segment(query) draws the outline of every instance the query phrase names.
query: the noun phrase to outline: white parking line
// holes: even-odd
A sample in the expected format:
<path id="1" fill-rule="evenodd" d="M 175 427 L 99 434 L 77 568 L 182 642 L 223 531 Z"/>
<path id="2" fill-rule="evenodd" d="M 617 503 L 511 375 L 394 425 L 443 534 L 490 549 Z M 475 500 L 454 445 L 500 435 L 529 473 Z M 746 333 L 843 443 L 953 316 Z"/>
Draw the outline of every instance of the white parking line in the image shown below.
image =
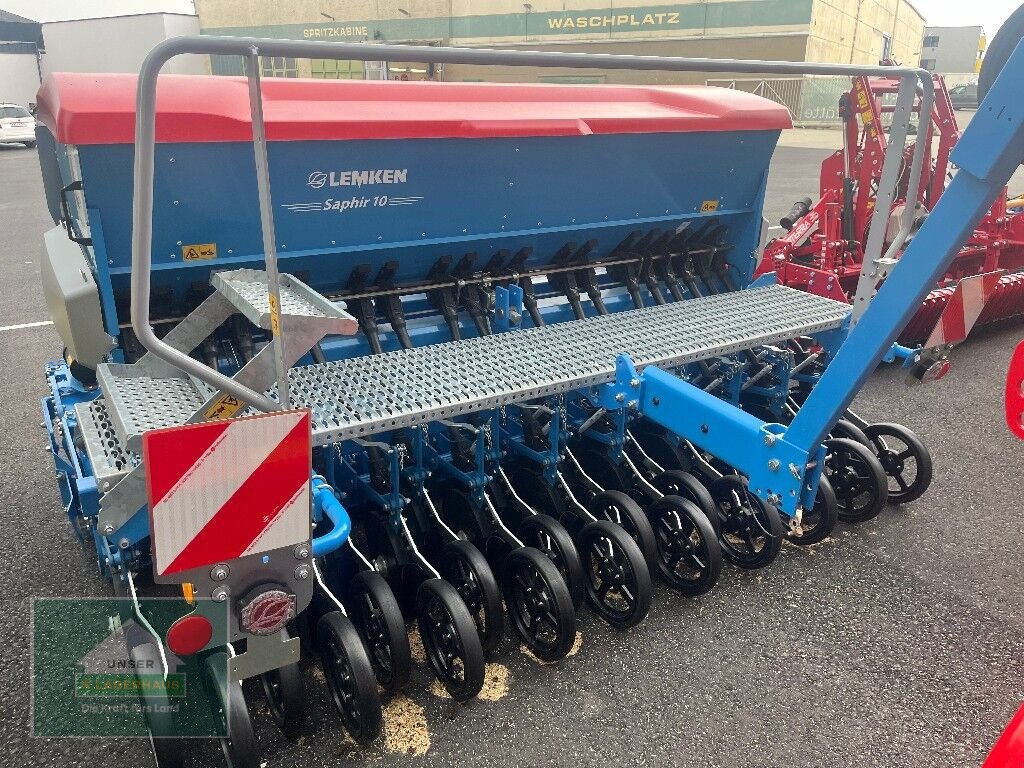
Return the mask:
<path id="1" fill-rule="evenodd" d="M 4 326 L 0 326 L 0 332 L 50 326 L 54 325 L 52 321 L 36 321 L 38 322 L 33 322 Z"/>

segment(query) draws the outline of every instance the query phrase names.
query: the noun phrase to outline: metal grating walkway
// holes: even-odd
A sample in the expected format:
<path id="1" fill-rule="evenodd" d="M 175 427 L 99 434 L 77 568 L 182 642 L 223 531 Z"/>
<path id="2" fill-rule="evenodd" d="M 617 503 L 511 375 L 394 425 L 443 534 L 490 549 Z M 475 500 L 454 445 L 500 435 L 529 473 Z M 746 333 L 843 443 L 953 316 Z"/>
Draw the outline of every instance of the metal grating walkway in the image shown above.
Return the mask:
<path id="1" fill-rule="evenodd" d="M 672 366 L 838 327 L 850 311 L 847 305 L 779 285 L 622 312 L 524 330 L 294 369 L 290 373 L 292 404 L 313 409 L 314 441 L 321 444 L 489 408 L 611 381 L 614 377 L 616 355 L 627 352 L 639 369 L 651 365 Z"/>
<path id="2" fill-rule="evenodd" d="M 838 327 L 849 313 L 849 305 L 781 286 L 771 286 L 622 312 L 577 321 L 292 369 L 289 374 L 293 407 L 312 409 L 316 445 L 366 435 L 611 381 L 614 377 L 616 355 L 627 352 L 639 369 L 650 365 L 673 366 Z M 189 398 L 190 380 L 103 377 L 108 400 L 129 437 L 159 426 L 185 422 L 206 398 L 198 393 Z"/>

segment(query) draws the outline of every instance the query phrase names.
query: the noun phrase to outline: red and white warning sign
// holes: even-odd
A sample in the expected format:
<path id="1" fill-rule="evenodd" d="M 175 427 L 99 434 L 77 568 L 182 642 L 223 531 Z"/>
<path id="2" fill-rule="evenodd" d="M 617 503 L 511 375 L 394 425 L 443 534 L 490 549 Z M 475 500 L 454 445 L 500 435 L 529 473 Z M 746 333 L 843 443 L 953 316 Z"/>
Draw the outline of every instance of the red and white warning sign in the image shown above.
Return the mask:
<path id="1" fill-rule="evenodd" d="M 940 346 L 958 344 L 966 339 L 995 290 L 1003 272 L 1000 270 L 966 277 L 960 280 L 924 346 L 927 349 Z"/>
<path id="2" fill-rule="evenodd" d="M 143 457 L 146 467 L 155 575 L 164 576 L 307 541 L 310 534 L 311 419 L 309 411 L 289 411 L 230 420 L 209 422 L 146 432 L 143 436 Z"/>

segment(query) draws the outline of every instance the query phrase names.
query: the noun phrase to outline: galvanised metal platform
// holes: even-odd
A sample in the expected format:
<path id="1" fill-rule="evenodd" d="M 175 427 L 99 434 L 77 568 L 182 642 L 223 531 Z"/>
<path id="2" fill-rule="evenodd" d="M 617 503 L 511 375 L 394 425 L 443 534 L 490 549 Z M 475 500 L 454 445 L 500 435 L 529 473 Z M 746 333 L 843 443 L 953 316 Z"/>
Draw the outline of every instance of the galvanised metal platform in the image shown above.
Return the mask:
<path id="1" fill-rule="evenodd" d="M 768 286 L 521 330 L 291 369 L 289 373 L 292 406 L 313 411 L 314 444 L 321 445 L 604 383 L 614 379 L 616 356 L 629 353 L 638 369 L 651 365 L 670 367 L 838 327 L 850 312 L 849 305 L 781 286 Z M 193 419 L 212 393 L 207 387 L 198 388 L 190 377 L 160 378 L 127 375 L 132 366 L 100 366 L 99 377 L 107 412 L 122 445 L 134 447 L 144 431 L 183 424 Z"/>

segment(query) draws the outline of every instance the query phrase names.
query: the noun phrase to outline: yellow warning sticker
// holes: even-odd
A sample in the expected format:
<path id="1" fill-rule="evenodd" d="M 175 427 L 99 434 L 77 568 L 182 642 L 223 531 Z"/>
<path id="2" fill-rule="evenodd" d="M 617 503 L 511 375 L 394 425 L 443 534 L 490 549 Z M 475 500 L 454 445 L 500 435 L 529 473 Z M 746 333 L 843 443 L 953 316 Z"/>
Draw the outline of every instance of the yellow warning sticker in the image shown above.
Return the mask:
<path id="1" fill-rule="evenodd" d="M 189 261 L 194 260 L 209 260 L 217 258 L 217 247 L 216 243 L 202 243 L 198 244 L 189 244 L 181 246 L 183 260 Z"/>
<path id="2" fill-rule="evenodd" d="M 271 314 L 271 327 L 272 333 L 276 336 L 280 334 L 279 306 L 275 296 L 272 294 L 268 294 L 268 298 Z"/>
<path id="3" fill-rule="evenodd" d="M 225 393 L 217 398 L 204 414 L 205 419 L 209 421 L 226 419 L 234 417 L 237 413 L 246 407 L 244 402 L 229 394 Z"/>
<path id="4" fill-rule="evenodd" d="M 713 212 L 717 210 L 719 206 L 719 200 L 707 200 L 703 201 L 700 208 L 701 212 Z"/>

